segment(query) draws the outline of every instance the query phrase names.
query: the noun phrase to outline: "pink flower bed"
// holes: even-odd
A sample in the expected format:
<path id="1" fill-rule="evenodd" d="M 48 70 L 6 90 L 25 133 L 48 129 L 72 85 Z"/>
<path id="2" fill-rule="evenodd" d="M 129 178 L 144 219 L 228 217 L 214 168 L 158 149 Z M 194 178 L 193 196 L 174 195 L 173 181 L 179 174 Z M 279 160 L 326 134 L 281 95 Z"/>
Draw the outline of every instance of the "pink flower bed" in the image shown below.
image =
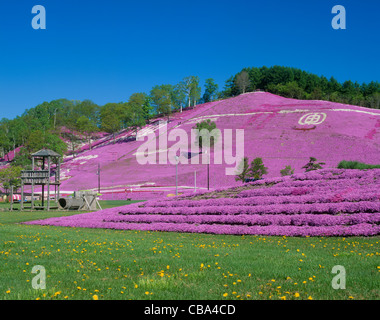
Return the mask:
<path id="1" fill-rule="evenodd" d="M 191 199 L 195 196 L 190 194 L 168 199 L 155 199 L 145 202 L 96 212 L 30 222 L 26 224 L 32 224 L 75 227 L 104 228 L 127 230 L 139 230 L 180 232 L 247 235 L 308 236 L 372 236 L 380 234 L 380 169 L 363 171 L 357 170 L 322 170 L 288 177 L 265 179 L 244 185 L 250 189 L 238 192 L 237 187 L 223 190 L 235 190 L 235 195 L 229 198 L 217 197 L 201 191 L 196 196 L 204 195 L 205 199 Z"/>

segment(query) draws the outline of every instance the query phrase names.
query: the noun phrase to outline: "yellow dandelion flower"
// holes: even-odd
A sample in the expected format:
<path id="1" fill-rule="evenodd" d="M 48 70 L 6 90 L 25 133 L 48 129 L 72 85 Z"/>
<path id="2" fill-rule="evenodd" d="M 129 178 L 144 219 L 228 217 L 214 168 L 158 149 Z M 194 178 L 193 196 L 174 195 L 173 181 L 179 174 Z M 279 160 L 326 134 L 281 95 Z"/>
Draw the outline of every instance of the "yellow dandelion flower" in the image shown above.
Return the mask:
<path id="1" fill-rule="evenodd" d="M 93 295 L 93 300 L 98 300 L 98 295 Z"/>

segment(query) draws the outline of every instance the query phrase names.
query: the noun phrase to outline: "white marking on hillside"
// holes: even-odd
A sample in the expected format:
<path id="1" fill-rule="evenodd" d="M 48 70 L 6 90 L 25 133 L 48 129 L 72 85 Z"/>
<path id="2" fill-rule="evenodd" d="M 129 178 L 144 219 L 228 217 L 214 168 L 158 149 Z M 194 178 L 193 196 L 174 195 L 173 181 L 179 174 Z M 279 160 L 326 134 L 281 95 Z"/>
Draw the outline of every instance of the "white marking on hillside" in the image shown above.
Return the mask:
<path id="1" fill-rule="evenodd" d="M 294 110 L 282 110 L 277 113 L 283 114 L 292 113 L 301 113 L 308 112 L 311 110 L 307 109 L 298 109 Z"/>
<path id="2" fill-rule="evenodd" d="M 192 119 L 186 123 L 190 124 L 193 124 L 198 123 L 204 120 L 202 119 L 196 118 L 197 119 Z M 209 120 L 214 122 L 218 120 L 218 119 L 214 117 L 212 118 L 206 118 Z"/>
<path id="3" fill-rule="evenodd" d="M 362 113 L 378 116 L 380 116 L 380 113 L 371 112 L 362 110 L 346 109 L 330 109 L 330 111 L 335 111 L 352 112 Z"/>
<path id="4" fill-rule="evenodd" d="M 327 116 L 326 113 L 319 112 L 321 113 L 315 112 L 317 113 L 309 113 L 304 115 L 299 119 L 298 123 L 301 125 L 318 125 L 324 122 L 325 121 Z"/>
<path id="5" fill-rule="evenodd" d="M 98 155 L 91 155 L 87 156 L 80 156 L 75 158 L 70 161 L 75 162 L 83 160 L 87 160 L 86 161 L 79 163 L 81 164 L 85 163 L 89 160 L 98 158 L 100 156 Z"/>

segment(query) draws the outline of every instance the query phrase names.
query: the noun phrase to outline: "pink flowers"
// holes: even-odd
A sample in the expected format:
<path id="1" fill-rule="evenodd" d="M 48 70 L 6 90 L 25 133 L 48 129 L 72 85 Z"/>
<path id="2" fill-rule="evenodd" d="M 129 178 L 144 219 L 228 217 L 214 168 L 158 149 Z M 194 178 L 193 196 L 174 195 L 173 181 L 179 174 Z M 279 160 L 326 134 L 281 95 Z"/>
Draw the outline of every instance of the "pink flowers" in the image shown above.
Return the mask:
<path id="1" fill-rule="evenodd" d="M 171 199 L 155 200 L 97 212 L 31 222 L 27 224 L 36 224 L 77 227 L 106 228 L 126 230 L 138 230 L 228 234 L 240 234 L 302 236 L 370 236 L 380 234 L 380 170 L 374 169 L 369 171 L 349 170 L 322 170 L 283 178 L 262 180 L 246 185 L 246 189 L 239 192 L 237 187 L 231 188 L 236 194 L 231 198 L 217 198 L 218 193 L 213 195 L 206 193 L 199 194 L 205 199 L 191 200 L 191 195 L 175 197 Z"/>

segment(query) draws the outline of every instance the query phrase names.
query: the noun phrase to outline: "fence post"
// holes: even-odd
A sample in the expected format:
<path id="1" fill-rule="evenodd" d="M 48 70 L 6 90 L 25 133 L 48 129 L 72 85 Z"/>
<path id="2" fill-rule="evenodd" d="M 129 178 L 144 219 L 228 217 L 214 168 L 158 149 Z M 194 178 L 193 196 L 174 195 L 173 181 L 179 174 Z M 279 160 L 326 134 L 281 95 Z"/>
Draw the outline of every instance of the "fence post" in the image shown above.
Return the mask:
<path id="1" fill-rule="evenodd" d="M 10 205 L 10 210 L 13 211 L 13 184 L 11 187 L 11 197 L 10 202 L 11 200 Z"/>

